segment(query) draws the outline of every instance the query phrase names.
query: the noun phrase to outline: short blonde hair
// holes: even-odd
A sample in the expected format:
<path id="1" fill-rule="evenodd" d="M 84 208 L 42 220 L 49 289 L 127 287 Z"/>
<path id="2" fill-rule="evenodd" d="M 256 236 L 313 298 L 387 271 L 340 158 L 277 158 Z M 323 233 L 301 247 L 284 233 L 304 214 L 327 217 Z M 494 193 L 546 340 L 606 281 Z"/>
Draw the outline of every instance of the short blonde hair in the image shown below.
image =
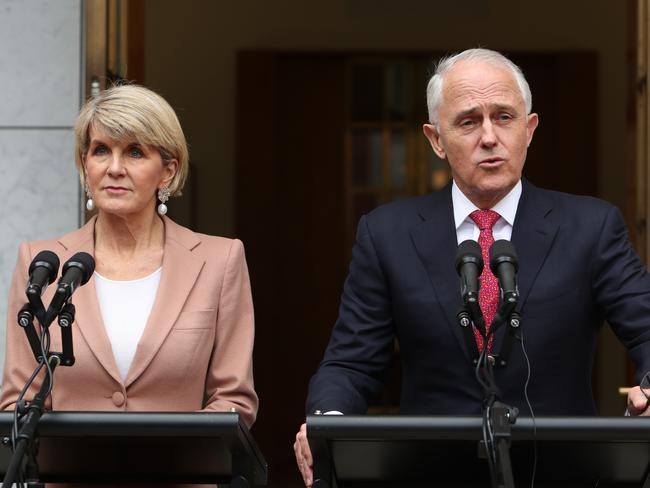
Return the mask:
<path id="1" fill-rule="evenodd" d="M 166 100 L 151 90 L 141 86 L 132 84 L 115 86 L 103 91 L 87 101 L 80 111 L 75 124 L 75 159 L 82 186 L 85 186 L 85 174 L 83 165 L 90 143 L 90 131 L 93 127 L 106 133 L 108 137 L 117 140 L 132 139 L 143 145 L 155 147 L 159 152 L 164 164 L 168 164 L 171 160 L 176 159 L 178 163 L 177 171 L 169 187 L 171 195 L 180 195 L 188 174 L 189 158 L 187 143 L 176 113 Z"/>

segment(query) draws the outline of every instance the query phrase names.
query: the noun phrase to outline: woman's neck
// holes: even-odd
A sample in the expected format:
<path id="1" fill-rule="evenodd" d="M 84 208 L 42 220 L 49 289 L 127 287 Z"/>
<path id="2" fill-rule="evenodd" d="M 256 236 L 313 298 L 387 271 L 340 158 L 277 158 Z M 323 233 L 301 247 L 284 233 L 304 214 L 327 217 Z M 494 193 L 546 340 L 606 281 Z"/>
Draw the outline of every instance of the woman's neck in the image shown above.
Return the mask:
<path id="1" fill-rule="evenodd" d="M 154 212 L 141 218 L 126 218 L 100 212 L 95 223 L 95 256 L 97 264 L 96 270 L 104 276 L 114 279 L 133 279 L 148 275 L 162 265 L 162 260 L 164 244 L 164 224 L 161 218 Z"/>

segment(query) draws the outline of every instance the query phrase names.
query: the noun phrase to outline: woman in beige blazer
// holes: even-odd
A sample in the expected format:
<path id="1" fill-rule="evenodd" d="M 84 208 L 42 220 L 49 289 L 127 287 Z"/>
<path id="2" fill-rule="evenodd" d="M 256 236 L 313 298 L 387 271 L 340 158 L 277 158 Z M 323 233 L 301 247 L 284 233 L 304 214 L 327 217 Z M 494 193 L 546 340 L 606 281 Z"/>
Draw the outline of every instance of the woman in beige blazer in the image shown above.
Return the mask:
<path id="1" fill-rule="evenodd" d="M 39 250 L 53 250 L 63 262 L 81 250 L 93 255 L 96 262 L 95 275 L 71 298 L 77 310 L 73 333 L 75 365 L 55 370 L 54 386 L 46 407 L 53 410 L 136 411 L 238 411 L 249 427 L 255 418 L 259 401 L 253 388 L 252 359 L 254 332 L 252 298 L 242 242 L 195 233 L 165 217 L 167 197 L 179 194 L 187 175 L 188 153 L 184 135 L 174 111 L 164 99 L 147 89 L 132 84 L 110 88 L 91 100 L 82 108 L 75 127 L 77 168 L 88 196 L 87 207 L 98 212 L 85 226 L 58 239 L 21 244 L 9 299 L 6 355 L 0 409 L 12 409 L 36 363 L 24 333 L 16 324 L 16 314 L 25 301 L 28 267 Z M 121 300 L 114 290 L 127 290 L 133 283 L 143 285 L 149 299 Z M 61 351 L 60 336 L 55 330 L 51 350 Z M 37 380 L 24 398 L 30 401 L 41 382 Z M 48 304 L 56 287 L 50 286 L 42 298 Z M 133 305 L 141 322 L 129 323 Z"/>

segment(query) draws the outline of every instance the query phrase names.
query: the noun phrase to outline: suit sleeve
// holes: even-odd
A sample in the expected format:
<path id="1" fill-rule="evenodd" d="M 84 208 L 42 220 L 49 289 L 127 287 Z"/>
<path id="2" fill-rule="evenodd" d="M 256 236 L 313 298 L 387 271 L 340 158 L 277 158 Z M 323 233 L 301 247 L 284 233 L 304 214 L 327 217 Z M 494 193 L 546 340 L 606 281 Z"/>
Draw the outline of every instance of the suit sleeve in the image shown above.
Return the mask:
<path id="1" fill-rule="evenodd" d="M 394 328 L 388 283 L 380 263 L 366 217 L 360 219 L 349 273 L 344 286 L 338 319 L 333 329 L 330 341 L 318 370 L 310 382 L 306 408 L 307 415 L 317 410 L 326 411 L 339 411 L 345 414 L 365 414 L 369 403 L 380 391 L 390 364 L 394 345 Z"/>
<path id="2" fill-rule="evenodd" d="M 650 371 L 650 276 L 630 243 L 623 219 L 618 209 L 611 207 L 604 221 L 592 261 L 592 280 L 596 301 L 604 313 L 606 319 L 619 339 L 626 347 L 631 358 L 636 366 L 638 383 L 645 372 Z"/>
<path id="3" fill-rule="evenodd" d="M 233 407 L 241 416 L 249 428 L 255 420 L 258 406 L 258 399 L 254 390 L 252 358 L 254 338 L 254 314 L 249 276 L 245 258 L 243 244 L 238 240 L 233 240 L 225 268 L 225 274 L 219 302 L 214 346 L 206 380 L 206 391 L 207 399 L 204 411 L 228 411 Z"/>
<path id="4" fill-rule="evenodd" d="M 7 310 L 6 333 L 6 349 L 3 373 L 2 390 L 0 394 L 0 410 L 12 410 L 22 389 L 35 369 L 37 364 L 24 331 L 17 324 L 17 313 L 26 301 L 25 291 L 27 284 L 27 278 L 29 266 L 32 258 L 28 243 L 21 243 L 16 266 L 14 271 L 10 289 Z M 31 401 L 40 388 L 44 372 L 42 370 L 25 395 L 25 400 Z M 51 410 L 51 397 L 47 396 L 45 408 Z M 38 327 L 36 320 L 34 327 Z"/>

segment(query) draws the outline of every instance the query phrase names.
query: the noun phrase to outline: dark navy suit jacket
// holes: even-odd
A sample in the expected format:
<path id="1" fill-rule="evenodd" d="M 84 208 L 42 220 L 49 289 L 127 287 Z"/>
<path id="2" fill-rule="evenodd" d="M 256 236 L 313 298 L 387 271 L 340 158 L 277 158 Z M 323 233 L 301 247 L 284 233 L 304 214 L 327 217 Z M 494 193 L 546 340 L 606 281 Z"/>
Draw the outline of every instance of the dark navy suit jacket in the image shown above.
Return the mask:
<path id="1" fill-rule="evenodd" d="M 381 206 L 360 219 L 349 275 L 344 286 L 338 319 L 322 363 L 310 383 L 306 412 L 337 410 L 347 414 L 365 413 L 374 396 L 379 392 L 392 359 L 394 337 L 399 340 L 402 366 L 401 414 L 480 414 L 482 395 L 455 316 L 462 301 L 454 261 L 457 245 L 450 185 L 438 192 Z M 602 200 L 539 189 L 525 180 L 511 237 L 519 257 L 518 280 L 523 343 L 514 343 L 508 367 L 496 370 L 496 380 L 505 402 L 518 407 L 524 416 L 530 413 L 523 398 L 527 371 L 523 347 L 530 358 L 531 374 L 528 391 L 536 415 L 589 415 L 595 413 L 591 384 L 596 337 L 605 319 L 634 359 L 639 376 L 650 369 L 650 277 L 630 244 L 619 210 Z M 506 328 L 499 329 L 492 350 L 499 351 Z"/>

